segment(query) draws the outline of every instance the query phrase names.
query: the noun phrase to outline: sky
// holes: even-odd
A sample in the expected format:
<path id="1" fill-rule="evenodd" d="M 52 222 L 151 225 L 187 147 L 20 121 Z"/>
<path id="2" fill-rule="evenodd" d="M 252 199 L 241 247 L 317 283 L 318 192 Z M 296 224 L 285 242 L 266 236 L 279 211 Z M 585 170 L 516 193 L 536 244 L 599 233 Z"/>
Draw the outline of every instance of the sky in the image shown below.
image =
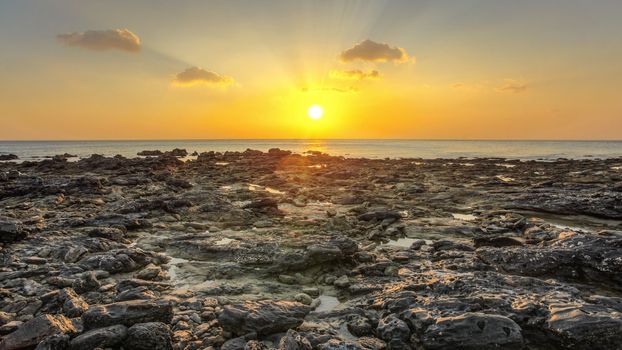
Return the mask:
<path id="1" fill-rule="evenodd" d="M 622 37 L 622 1 L 532 0 L 368 0 L 198 1 L 141 0 L 0 0 L 0 140 L 311 138 L 500 139 L 622 139 Z M 307 110 L 317 104 L 325 111 L 321 119 L 310 119 Z"/>

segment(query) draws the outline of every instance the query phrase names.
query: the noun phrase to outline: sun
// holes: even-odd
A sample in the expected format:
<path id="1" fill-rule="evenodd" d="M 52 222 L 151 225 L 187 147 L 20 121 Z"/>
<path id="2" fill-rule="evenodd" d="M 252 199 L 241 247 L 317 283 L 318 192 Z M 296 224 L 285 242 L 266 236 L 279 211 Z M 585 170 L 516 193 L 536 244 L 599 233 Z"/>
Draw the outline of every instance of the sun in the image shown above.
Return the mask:
<path id="1" fill-rule="evenodd" d="M 309 107 L 307 112 L 309 117 L 314 120 L 318 120 L 321 119 L 324 113 L 324 109 L 321 106 L 317 105 L 313 105 Z"/>

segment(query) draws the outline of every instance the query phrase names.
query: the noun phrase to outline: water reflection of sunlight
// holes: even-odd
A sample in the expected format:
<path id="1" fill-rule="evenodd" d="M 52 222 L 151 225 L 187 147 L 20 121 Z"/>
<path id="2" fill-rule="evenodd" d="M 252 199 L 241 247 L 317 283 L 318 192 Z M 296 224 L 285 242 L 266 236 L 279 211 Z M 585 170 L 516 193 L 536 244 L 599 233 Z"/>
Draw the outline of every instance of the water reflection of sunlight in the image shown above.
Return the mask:
<path id="1" fill-rule="evenodd" d="M 316 151 L 324 153 L 329 153 L 328 151 L 328 147 L 325 141 L 323 140 L 306 140 L 303 144 L 302 146 L 303 152 L 312 151 Z"/>

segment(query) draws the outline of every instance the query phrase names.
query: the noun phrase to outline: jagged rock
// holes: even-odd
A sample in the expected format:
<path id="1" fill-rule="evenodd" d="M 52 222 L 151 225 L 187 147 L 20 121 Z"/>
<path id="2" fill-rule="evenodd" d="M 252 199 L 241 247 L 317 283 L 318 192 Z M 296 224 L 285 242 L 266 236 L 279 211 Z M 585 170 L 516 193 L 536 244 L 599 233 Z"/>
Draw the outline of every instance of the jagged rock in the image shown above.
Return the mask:
<path id="1" fill-rule="evenodd" d="M 128 350 L 172 350 L 172 333 L 168 325 L 161 322 L 150 322 L 146 323 L 138 323 L 129 328 L 127 332 L 127 337 L 123 343 L 123 347 Z"/>
<path id="2" fill-rule="evenodd" d="M 61 291 L 60 295 L 60 299 L 64 301 L 62 309 L 64 314 L 69 317 L 79 317 L 87 310 L 89 306 L 81 297 L 76 294 L 74 290 L 69 288 L 66 288 Z"/>
<path id="3" fill-rule="evenodd" d="M 120 325 L 115 325 L 111 326 L 91 330 L 84 333 L 71 340 L 70 345 L 70 350 L 89 350 L 97 348 L 111 348 L 120 345 L 127 335 L 127 327 Z"/>
<path id="4" fill-rule="evenodd" d="M 248 302 L 237 305 L 228 305 L 224 307 L 223 311 L 218 318 L 220 325 L 226 330 L 238 335 L 243 335 L 251 332 L 255 332 L 259 335 L 267 335 L 284 331 L 298 326 L 303 323 L 303 318 L 311 311 L 310 307 L 297 302 L 277 301 L 266 301 Z"/>
<path id="5" fill-rule="evenodd" d="M 410 349 L 409 340 L 411 332 L 407 324 L 402 320 L 401 320 L 394 315 L 389 315 L 379 321 L 376 331 L 380 338 L 385 341 L 391 350 L 403 350 Z"/>
<path id="6" fill-rule="evenodd" d="M 109 326 L 117 324 L 122 324 L 129 327 L 137 323 L 156 322 L 170 323 L 173 313 L 172 306 L 168 301 L 162 300 L 132 300 L 103 305 L 92 306 L 82 315 L 82 319 L 85 329 L 90 329 Z"/>
<path id="7" fill-rule="evenodd" d="M 47 337 L 58 334 L 72 334 L 78 332 L 74 325 L 69 319 L 62 315 L 54 315 L 44 314 L 33 319 L 21 325 L 16 331 L 5 336 L 0 343 L 0 349 L 5 350 L 11 350 L 24 349 L 36 346 L 40 342 Z"/>
<path id="8" fill-rule="evenodd" d="M 290 329 L 280 341 L 279 344 L 279 350 L 312 350 L 312 346 L 309 341 L 297 332 Z"/>
<path id="9" fill-rule="evenodd" d="M 489 315 L 481 313 L 466 313 L 461 315 L 452 317 L 445 317 L 437 319 L 435 324 L 428 327 L 423 336 L 422 342 L 425 348 L 430 350 L 458 348 L 466 350 L 483 350 L 503 348 L 504 349 L 521 349 L 523 345 L 522 329 L 516 323 L 507 317 L 496 315 Z"/>

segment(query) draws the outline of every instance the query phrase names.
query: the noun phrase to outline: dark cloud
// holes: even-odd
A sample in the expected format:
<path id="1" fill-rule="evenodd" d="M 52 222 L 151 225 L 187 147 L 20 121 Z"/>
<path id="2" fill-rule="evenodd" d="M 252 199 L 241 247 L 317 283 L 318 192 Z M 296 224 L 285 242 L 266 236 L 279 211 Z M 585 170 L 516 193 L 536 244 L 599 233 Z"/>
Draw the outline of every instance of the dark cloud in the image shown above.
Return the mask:
<path id="1" fill-rule="evenodd" d="M 100 51 L 114 49 L 131 52 L 139 52 L 141 44 L 138 36 L 127 29 L 113 29 L 111 30 L 90 30 L 83 32 L 77 32 L 57 35 L 57 39 L 61 42 L 69 46 L 78 47 Z"/>
<path id="2" fill-rule="evenodd" d="M 197 85 L 202 84 L 214 86 L 228 86 L 235 83 L 234 79 L 230 77 L 221 75 L 217 73 L 210 71 L 197 67 L 192 67 L 187 69 L 182 72 L 177 74 L 173 82 L 178 85 L 185 86 Z"/>
<path id="3" fill-rule="evenodd" d="M 335 79 L 358 80 L 376 80 L 381 78 L 380 72 L 376 70 L 372 70 L 367 72 L 360 70 L 334 70 L 330 72 L 330 77 Z"/>
<path id="4" fill-rule="evenodd" d="M 409 61 L 410 57 L 403 48 L 396 47 L 392 47 L 388 44 L 378 43 L 368 39 L 359 43 L 339 54 L 342 62 L 350 62 L 359 60 L 363 61 L 378 62 L 390 62 L 403 63 Z"/>
<path id="5" fill-rule="evenodd" d="M 497 88 L 497 91 L 503 92 L 516 93 L 521 93 L 527 90 L 528 86 L 525 82 L 520 81 L 512 79 L 505 79 L 505 84 Z"/>

